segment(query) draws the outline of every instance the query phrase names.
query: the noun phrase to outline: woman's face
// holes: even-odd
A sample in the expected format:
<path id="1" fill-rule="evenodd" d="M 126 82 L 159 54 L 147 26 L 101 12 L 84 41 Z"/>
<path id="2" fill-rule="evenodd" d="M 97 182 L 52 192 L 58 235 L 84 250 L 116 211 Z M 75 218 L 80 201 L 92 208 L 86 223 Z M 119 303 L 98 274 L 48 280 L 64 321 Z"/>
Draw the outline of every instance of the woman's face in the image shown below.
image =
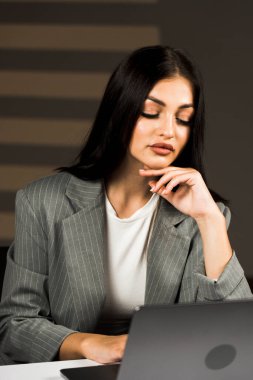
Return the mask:
<path id="1" fill-rule="evenodd" d="M 172 164 L 185 146 L 190 136 L 191 120 L 194 112 L 192 87 L 189 81 L 183 77 L 178 76 L 172 78 L 164 79 L 157 82 L 147 97 L 143 106 L 143 111 L 136 124 L 133 133 L 130 143 L 129 150 L 130 157 L 140 164 L 140 167 L 146 166 L 154 169 L 158 169 L 166 167 Z"/>

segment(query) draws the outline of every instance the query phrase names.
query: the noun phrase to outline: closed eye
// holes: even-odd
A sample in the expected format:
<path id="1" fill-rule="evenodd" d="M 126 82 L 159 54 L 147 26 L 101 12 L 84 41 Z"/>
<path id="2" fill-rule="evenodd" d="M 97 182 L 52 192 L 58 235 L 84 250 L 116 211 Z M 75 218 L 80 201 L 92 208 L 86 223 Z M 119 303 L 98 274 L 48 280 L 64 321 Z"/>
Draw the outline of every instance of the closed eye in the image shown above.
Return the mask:
<path id="1" fill-rule="evenodd" d="M 143 112 L 141 114 L 142 116 L 150 119 L 154 119 L 159 117 L 159 113 L 155 114 L 151 114 Z"/>
<path id="2" fill-rule="evenodd" d="M 193 125 L 192 124 L 192 121 L 190 120 L 188 121 L 180 119 L 181 118 L 176 118 L 177 122 L 182 125 L 189 126 Z"/>

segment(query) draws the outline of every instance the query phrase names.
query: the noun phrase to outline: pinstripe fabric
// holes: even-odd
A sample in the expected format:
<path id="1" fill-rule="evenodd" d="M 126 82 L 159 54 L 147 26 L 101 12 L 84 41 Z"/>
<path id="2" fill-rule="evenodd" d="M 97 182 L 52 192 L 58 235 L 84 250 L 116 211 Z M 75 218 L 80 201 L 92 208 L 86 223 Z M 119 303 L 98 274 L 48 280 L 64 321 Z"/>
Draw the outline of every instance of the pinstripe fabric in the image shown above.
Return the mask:
<path id="1" fill-rule="evenodd" d="M 65 172 L 36 181 L 17 193 L 16 202 L 16 239 L 9 251 L 0 312 L 1 317 L 0 334 L 1 349 L 15 361 L 26 362 L 49 361 L 55 358 L 62 340 L 73 331 L 93 332 L 105 299 L 103 262 L 105 222 L 105 212 L 103 188 L 100 181 L 83 181 Z M 167 202 L 162 199 L 151 239 L 148 256 L 145 304 L 201 301 L 251 297 L 252 295 L 241 267 L 234 254 L 217 283 L 205 278 L 201 241 L 197 225 L 193 219 L 179 212 Z M 218 204 L 229 225 L 230 212 L 223 204 Z"/>

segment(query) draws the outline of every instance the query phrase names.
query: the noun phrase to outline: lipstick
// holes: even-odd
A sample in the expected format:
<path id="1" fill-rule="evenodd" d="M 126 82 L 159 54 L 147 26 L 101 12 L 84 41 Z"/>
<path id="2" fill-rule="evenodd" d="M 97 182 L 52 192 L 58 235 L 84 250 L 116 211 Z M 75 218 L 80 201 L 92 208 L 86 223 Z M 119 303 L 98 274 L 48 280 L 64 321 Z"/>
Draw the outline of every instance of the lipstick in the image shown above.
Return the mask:
<path id="1" fill-rule="evenodd" d="M 174 151 L 175 150 L 173 146 L 171 144 L 163 143 L 157 143 L 150 146 L 150 147 L 152 151 L 159 155 L 167 155 Z"/>

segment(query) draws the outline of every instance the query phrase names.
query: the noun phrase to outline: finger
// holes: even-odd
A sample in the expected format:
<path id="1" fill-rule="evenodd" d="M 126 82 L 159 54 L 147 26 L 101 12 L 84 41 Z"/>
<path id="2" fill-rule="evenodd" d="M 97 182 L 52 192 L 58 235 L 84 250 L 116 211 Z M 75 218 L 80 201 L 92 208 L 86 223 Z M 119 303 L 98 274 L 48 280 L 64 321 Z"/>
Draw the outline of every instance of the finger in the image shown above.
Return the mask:
<path id="1" fill-rule="evenodd" d="M 156 193 L 160 195 L 165 188 L 164 186 L 157 190 L 154 190 L 156 185 L 156 182 L 155 181 L 151 181 L 149 182 L 150 190 L 152 193 Z"/>
<path id="2" fill-rule="evenodd" d="M 165 189 L 165 186 L 163 186 L 159 189 L 155 191 L 153 190 L 154 186 L 152 186 L 150 190 L 152 193 L 155 193 L 159 195 L 163 195 L 162 194 Z"/>
<path id="3" fill-rule="evenodd" d="M 161 196 L 162 196 L 165 189 L 165 188 L 163 185 L 159 190 L 155 191 L 155 193 Z"/>
<path id="4" fill-rule="evenodd" d="M 174 178 L 175 178 L 180 175 L 185 174 L 185 170 L 181 169 L 181 170 L 174 171 L 167 173 L 160 178 L 156 183 L 155 187 L 152 189 L 155 191 L 159 190 L 161 186 L 165 186 Z"/>
<path id="5" fill-rule="evenodd" d="M 151 188 L 154 188 L 156 184 L 156 181 L 149 181 L 148 184 Z"/>
<path id="6" fill-rule="evenodd" d="M 179 185 L 185 184 L 189 186 L 193 186 L 193 184 L 190 184 L 192 177 L 191 177 L 188 172 L 187 174 L 183 174 L 179 175 L 171 180 L 166 186 L 162 194 L 165 195 L 170 193 L 173 189 L 174 188 Z"/>
<path id="7" fill-rule="evenodd" d="M 167 168 L 159 169 L 139 169 L 139 174 L 143 176 L 157 176 L 162 175 L 170 171 L 174 171 L 179 169 L 182 170 L 182 168 L 170 167 L 165 167 Z"/>

